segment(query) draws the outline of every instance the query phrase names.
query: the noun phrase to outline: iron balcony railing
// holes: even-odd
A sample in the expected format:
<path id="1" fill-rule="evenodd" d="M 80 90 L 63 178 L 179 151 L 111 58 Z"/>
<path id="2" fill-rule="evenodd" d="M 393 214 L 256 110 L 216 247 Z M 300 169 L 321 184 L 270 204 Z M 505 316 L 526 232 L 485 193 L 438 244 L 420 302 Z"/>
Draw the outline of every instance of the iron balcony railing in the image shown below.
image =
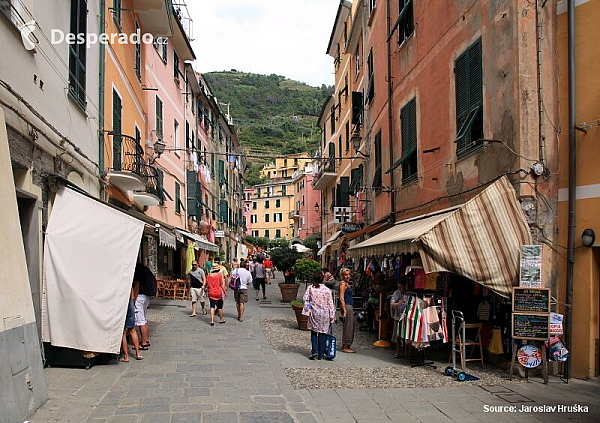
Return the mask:
<path id="1" fill-rule="evenodd" d="M 140 140 L 128 135 L 111 132 L 107 132 L 111 140 L 112 150 L 112 159 L 111 168 L 115 171 L 127 171 L 142 176 L 142 169 L 145 164 L 143 160 L 143 156 L 144 152 L 140 144 Z"/>
<path id="2" fill-rule="evenodd" d="M 141 164 L 141 171 L 140 175 L 145 183 L 145 192 L 149 194 L 153 194 L 162 199 L 162 188 L 159 183 L 157 170 L 152 166 L 145 164 Z"/>

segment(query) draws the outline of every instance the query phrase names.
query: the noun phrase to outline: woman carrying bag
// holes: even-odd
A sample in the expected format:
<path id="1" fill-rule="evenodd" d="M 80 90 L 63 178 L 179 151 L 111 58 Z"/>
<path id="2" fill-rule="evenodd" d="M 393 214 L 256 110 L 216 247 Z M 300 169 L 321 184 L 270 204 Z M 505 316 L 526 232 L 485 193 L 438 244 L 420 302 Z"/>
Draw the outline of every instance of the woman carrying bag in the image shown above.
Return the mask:
<path id="1" fill-rule="evenodd" d="M 331 290 L 323 284 L 323 272 L 319 271 L 313 274 L 313 284 L 308 287 L 303 298 L 305 304 L 310 304 L 309 309 L 308 327 L 311 332 L 311 354 L 308 358 L 312 360 L 316 359 L 320 360 L 324 358 L 329 359 L 325 356 L 326 350 L 326 343 L 331 324 L 335 321 L 335 309 L 332 297 Z"/>

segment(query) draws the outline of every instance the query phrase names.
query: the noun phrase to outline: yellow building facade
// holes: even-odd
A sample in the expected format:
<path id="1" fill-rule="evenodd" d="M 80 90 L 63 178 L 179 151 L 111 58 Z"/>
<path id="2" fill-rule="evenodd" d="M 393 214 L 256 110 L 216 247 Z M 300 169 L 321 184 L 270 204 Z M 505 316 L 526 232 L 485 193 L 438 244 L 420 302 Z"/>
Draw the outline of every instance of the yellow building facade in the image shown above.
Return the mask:
<path id="1" fill-rule="evenodd" d="M 305 165 L 311 161 L 311 157 L 304 153 L 287 155 L 276 158 L 272 163 L 265 165 L 261 171 L 261 176 L 268 178 L 269 182 L 254 186 L 254 189 L 249 199 L 250 203 L 249 230 L 247 234 L 255 237 L 278 238 L 285 238 L 290 240 L 296 236 L 293 220 L 295 186 L 291 176 L 299 169 L 303 169 Z"/>
<path id="2" fill-rule="evenodd" d="M 577 378 L 591 378 L 600 374 L 600 197 L 600 146 L 600 63 L 596 28 L 600 18 L 600 0 L 576 1 L 575 4 L 576 120 L 576 154 L 576 200 L 575 259 L 573 283 L 572 321 L 571 374 Z M 559 57 L 559 87 L 561 131 L 560 136 L 561 153 L 560 162 L 560 185 L 558 207 L 559 245 L 567 247 L 568 219 L 569 150 L 568 81 L 568 48 L 567 1 L 558 4 L 558 32 L 557 37 Z M 559 262 L 559 279 L 557 297 L 563 313 L 566 301 L 566 286 L 567 270 L 566 249 L 559 247 L 564 257 Z M 585 229 L 591 229 L 597 234 L 593 247 L 582 246 L 582 234 Z"/>

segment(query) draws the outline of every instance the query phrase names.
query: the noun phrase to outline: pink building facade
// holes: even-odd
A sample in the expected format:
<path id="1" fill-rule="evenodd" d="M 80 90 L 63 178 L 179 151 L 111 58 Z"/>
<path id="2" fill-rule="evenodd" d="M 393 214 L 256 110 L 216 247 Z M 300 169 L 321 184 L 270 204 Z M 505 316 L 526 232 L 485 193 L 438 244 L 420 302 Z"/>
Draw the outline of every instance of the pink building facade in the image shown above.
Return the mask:
<path id="1" fill-rule="evenodd" d="M 294 223 L 294 232 L 299 240 L 303 240 L 312 235 L 321 235 L 321 216 L 320 212 L 321 204 L 321 195 L 320 191 L 313 189 L 313 166 L 311 162 L 303 168 L 295 172 L 292 178 L 295 185 L 294 204 L 294 209 L 291 213 Z"/>

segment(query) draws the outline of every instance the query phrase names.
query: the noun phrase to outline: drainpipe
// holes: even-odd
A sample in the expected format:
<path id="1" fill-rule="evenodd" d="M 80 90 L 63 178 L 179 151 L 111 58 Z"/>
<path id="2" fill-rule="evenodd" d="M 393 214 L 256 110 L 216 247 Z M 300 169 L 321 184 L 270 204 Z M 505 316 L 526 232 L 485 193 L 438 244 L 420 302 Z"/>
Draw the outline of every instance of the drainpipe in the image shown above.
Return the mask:
<path id="1" fill-rule="evenodd" d="M 394 162 L 393 121 L 394 123 L 393 114 L 393 105 L 392 101 L 393 97 L 392 73 L 391 52 L 391 37 L 388 37 L 387 44 L 387 73 L 388 95 L 388 126 L 389 148 L 389 167 L 391 168 Z M 394 219 L 394 215 L 396 208 L 396 197 L 394 178 L 394 173 L 393 170 L 390 174 L 391 195 L 390 208 L 390 218 Z M 387 0 L 387 6 L 386 33 L 389 34 L 391 29 L 390 4 L 390 0 Z"/>
<path id="2" fill-rule="evenodd" d="M 569 210 L 568 217 L 567 273 L 566 294 L 566 306 L 565 310 L 566 318 L 566 346 L 571 352 L 570 356 L 566 363 L 566 367 L 565 371 L 567 380 L 571 377 L 571 364 L 573 347 L 572 342 L 572 335 L 573 319 L 572 315 L 573 307 L 573 297 L 575 237 L 576 223 L 576 118 L 576 82 L 575 78 L 576 74 L 575 61 L 575 0 L 568 0 L 568 75 L 569 80 L 568 95 L 568 114 L 569 136 L 568 205 Z"/>
<path id="3" fill-rule="evenodd" d="M 99 127 L 98 131 L 99 151 L 99 160 L 98 158 L 100 186 L 99 198 L 103 200 L 104 198 L 104 186 L 102 181 L 104 177 L 104 107 L 105 79 L 105 46 L 103 43 L 99 43 L 99 92 Z M 105 27 L 105 0 L 100 0 L 100 32 L 103 32 Z"/>

